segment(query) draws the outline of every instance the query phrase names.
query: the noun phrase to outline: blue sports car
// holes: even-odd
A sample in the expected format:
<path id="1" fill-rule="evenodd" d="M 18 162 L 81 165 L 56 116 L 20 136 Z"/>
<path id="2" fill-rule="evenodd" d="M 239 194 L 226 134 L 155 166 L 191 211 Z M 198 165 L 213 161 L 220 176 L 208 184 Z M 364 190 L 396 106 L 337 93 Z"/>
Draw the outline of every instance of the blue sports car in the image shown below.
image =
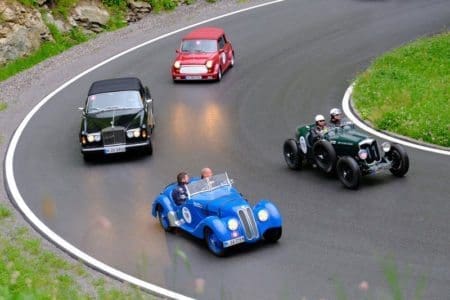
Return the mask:
<path id="1" fill-rule="evenodd" d="M 218 256 L 224 256 L 230 247 L 244 243 L 253 243 L 260 240 L 264 240 L 272 243 L 278 241 L 282 234 L 282 218 L 276 206 L 268 200 L 262 200 L 252 208 L 239 192 L 232 185 L 232 181 L 225 172 L 202 180 L 194 180 L 187 185 L 188 198 L 185 203 L 179 206 L 172 200 L 172 192 L 177 183 L 170 184 L 154 201 L 152 208 L 152 215 L 158 218 L 163 229 L 168 232 L 172 232 L 175 228 L 179 228 L 196 237 L 205 240 L 207 245 L 211 252 Z"/>

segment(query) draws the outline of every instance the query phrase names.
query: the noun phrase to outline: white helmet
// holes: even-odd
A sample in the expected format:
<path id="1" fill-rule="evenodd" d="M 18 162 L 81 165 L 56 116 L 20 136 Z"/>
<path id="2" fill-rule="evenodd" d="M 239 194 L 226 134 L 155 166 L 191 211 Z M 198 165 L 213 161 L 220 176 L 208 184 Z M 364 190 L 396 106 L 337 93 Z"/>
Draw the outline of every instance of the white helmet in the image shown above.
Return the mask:
<path id="1" fill-rule="evenodd" d="M 330 110 L 330 115 L 333 116 L 337 115 L 342 114 L 341 110 L 338 108 L 334 108 Z"/>
<path id="2" fill-rule="evenodd" d="M 323 115 L 319 114 L 315 116 L 315 120 L 316 122 L 320 121 L 324 121 L 325 119 Z"/>

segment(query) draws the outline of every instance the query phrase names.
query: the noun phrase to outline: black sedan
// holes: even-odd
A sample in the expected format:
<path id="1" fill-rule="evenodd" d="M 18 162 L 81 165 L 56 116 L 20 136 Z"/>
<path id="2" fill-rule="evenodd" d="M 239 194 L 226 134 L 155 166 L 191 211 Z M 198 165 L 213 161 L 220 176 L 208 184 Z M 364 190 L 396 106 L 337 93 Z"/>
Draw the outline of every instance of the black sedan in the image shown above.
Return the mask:
<path id="1" fill-rule="evenodd" d="M 90 87 L 84 107 L 80 107 L 82 114 L 81 127 L 79 135 L 79 140 L 83 156 L 87 160 L 98 154 L 111 155 L 111 154 L 127 152 L 140 149 L 149 155 L 153 152 L 151 140 L 151 134 L 155 125 L 153 113 L 153 102 L 148 87 L 144 87 L 138 78 L 118 78 L 98 81 L 94 82 Z"/>

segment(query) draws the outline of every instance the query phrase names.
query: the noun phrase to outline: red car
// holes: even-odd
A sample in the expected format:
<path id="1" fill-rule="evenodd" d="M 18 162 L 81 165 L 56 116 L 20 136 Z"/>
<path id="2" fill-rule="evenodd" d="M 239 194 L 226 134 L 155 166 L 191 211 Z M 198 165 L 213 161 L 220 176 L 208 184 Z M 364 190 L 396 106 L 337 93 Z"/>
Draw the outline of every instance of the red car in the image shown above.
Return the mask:
<path id="1" fill-rule="evenodd" d="M 223 29 L 212 27 L 205 27 L 196 29 L 185 36 L 182 40 L 180 48 L 176 50 L 177 55 L 172 66 L 172 76 L 174 81 L 191 80 L 215 80 L 220 81 L 224 72 L 228 69 L 234 66 L 234 51 L 230 42 L 227 38 Z"/>

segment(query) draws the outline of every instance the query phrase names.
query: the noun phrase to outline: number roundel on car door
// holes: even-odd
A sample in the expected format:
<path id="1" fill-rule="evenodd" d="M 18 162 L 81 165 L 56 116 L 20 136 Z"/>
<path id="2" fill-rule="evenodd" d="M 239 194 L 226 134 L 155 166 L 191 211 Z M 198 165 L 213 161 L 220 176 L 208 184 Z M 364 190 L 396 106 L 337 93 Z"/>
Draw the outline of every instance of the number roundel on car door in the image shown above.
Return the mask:
<path id="1" fill-rule="evenodd" d="M 187 207 L 183 207 L 182 209 L 182 213 L 183 217 L 188 224 L 190 224 L 192 221 L 192 217 L 190 212 L 188 208 Z"/>

